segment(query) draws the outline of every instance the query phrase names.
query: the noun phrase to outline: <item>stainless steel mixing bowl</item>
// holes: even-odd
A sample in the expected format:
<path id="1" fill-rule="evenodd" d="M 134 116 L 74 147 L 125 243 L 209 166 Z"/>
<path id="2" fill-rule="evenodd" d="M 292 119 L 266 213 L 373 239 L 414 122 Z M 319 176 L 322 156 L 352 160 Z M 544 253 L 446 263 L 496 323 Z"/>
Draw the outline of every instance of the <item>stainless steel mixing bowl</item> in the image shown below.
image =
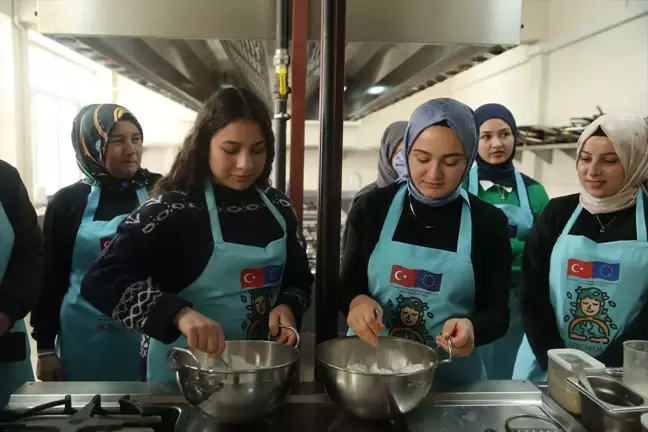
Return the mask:
<path id="1" fill-rule="evenodd" d="M 432 385 L 435 371 L 439 364 L 448 363 L 452 360 L 452 348 L 450 342 L 448 358 L 441 360 L 434 349 L 425 345 L 405 339 L 392 337 L 379 337 L 378 349 L 370 346 L 357 337 L 347 337 L 329 340 L 319 345 L 316 349 L 317 360 L 324 368 L 324 374 L 327 391 L 331 398 L 358 417 L 369 419 L 383 418 L 400 413 L 405 413 L 415 408 L 426 395 Z M 380 365 L 390 365 L 404 357 L 413 364 L 422 364 L 426 367 L 418 372 L 387 375 L 353 371 L 348 369 L 348 365 L 355 363 L 370 365 L 376 363 Z"/>
<path id="2" fill-rule="evenodd" d="M 223 357 L 231 369 L 225 368 L 221 362 L 198 350 L 181 348 L 174 348 L 169 351 L 167 360 L 170 368 L 175 371 L 180 390 L 185 398 L 190 404 L 219 422 L 226 423 L 236 423 L 249 420 L 267 414 L 279 406 L 288 394 L 299 356 L 299 352 L 296 348 L 270 341 L 228 341 Z M 238 356 L 255 367 L 245 370 L 237 369 L 231 360 L 231 356 Z M 297 336 L 297 347 L 299 344 L 299 335 L 292 326 L 279 326 L 292 330 Z"/>

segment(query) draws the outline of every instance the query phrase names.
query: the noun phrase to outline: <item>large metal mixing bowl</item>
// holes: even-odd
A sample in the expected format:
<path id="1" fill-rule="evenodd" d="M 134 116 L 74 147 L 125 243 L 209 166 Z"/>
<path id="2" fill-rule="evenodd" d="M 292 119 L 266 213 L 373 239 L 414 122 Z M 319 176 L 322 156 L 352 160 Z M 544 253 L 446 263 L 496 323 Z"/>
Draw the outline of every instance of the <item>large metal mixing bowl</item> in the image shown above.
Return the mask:
<path id="1" fill-rule="evenodd" d="M 324 374 L 327 391 L 331 398 L 358 417 L 369 419 L 375 419 L 405 413 L 415 408 L 428 392 L 433 382 L 435 370 L 439 364 L 450 363 L 452 356 L 450 343 L 448 358 L 441 360 L 434 349 L 425 345 L 405 339 L 392 337 L 379 337 L 378 348 L 371 347 L 358 337 L 347 337 L 329 340 L 319 345 L 316 349 L 317 360 L 325 369 Z M 355 363 L 370 365 L 376 363 L 380 365 L 390 365 L 404 358 L 413 364 L 424 364 L 424 369 L 417 372 L 385 375 L 348 370 L 348 365 Z"/>
<path id="2" fill-rule="evenodd" d="M 273 411 L 281 404 L 289 392 L 299 355 L 299 350 L 290 346 L 270 341 L 227 341 L 227 346 L 222 358 L 227 361 L 228 367 L 217 359 L 210 358 L 207 354 L 194 349 L 176 348 L 170 349 L 167 360 L 170 368 L 176 372 L 177 380 L 183 395 L 190 404 L 219 422 L 226 423 L 237 423 L 250 420 Z M 238 356 L 255 367 L 244 370 L 237 367 L 232 360 L 232 356 Z M 296 330 L 289 326 L 279 326 L 291 330 L 297 334 L 297 347 L 299 344 L 299 336 Z"/>

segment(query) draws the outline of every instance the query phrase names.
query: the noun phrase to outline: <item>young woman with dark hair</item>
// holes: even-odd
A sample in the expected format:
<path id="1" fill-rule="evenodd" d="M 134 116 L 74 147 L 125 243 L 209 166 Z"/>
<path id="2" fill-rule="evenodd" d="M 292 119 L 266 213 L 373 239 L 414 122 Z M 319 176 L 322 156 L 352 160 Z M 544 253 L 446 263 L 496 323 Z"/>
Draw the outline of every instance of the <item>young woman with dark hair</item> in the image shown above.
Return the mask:
<path id="1" fill-rule="evenodd" d="M 152 382 L 171 381 L 175 379 L 165 360 L 170 347 L 184 345 L 204 351 L 216 358 L 225 350 L 225 340 L 267 339 L 270 333 L 280 342 L 295 345 L 296 337 L 278 325 L 298 326 L 310 303 L 310 292 L 313 281 L 305 251 L 305 245 L 291 203 L 285 195 L 270 186 L 269 178 L 274 156 L 274 139 L 268 110 L 254 94 L 246 90 L 228 87 L 212 95 L 198 115 L 169 173 L 156 184 L 156 196 L 132 213 L 119 228 L 117 235 L 101 258 L 92 266 L 82 285 L 82 295 L 97 308 L 132 328 L 150 336 L 146 359 L 146 379 Z"/>

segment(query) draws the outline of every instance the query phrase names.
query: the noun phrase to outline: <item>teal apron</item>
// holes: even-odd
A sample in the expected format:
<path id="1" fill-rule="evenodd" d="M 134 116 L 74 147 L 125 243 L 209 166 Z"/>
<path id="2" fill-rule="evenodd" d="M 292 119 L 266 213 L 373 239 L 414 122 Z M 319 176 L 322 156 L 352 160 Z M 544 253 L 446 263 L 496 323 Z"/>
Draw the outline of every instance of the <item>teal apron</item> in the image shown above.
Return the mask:
<path id="1" fill-rule="evenodd" d="M 25 335 L 26 359 L 21 361 L 9 363 L 0 363 L 0 410 L 7 404 L 12 393 L 28 381 L 34 381 L 33 371 L 30 356 L 30 345 L 24 320 L 20 320 L 15 322 L 10 332 L 23 332 Z M 11 256 L 15 238 L 14 230 L 1 203 L 0 204 L 0 281 L 3 280 Z"/>
<path id="2" fill-rule="evenodd" d="M 101 189 L 96 186 L 92 186 L 77 234 L 73 252 L 69 289 L 64 297 L 60 312 L 60 330 L 57 340 L 57 346 L 66 376 L 68 381 L 141 381 L 139 357 L 141 334 L 127 328 L 118 321 L 106 316 L 82 298 L 80 293 L 81 283 L 88 269 L 115 235 L 118 226 L 128 215 L 118 216 L 109 221 L 95 221 L 94 217 L 99 204 Z M 136 191 L 140 205 L 146 200 L 148 195 L 145 188 L 140 188 Z"/>
<path id="3" fill-rule="evenodd" d="M 616 339 L 637 316 L 645 305 L 645 298 L 648 285 L 648 242 L 644 210 L 644 197 L 639 191 L 636 202 L 636 224 L 637 240 L 618 241 L 599 244 L 583 236 L 575 236 L 569 234 L 583 207 L 578 205 L 558 239 L 551 254 L 549 279 L 550 289 L 550 300 L 556 315 L 556 319 L 560 334 L 567 348 L 579 349 L 596 358 L 604 352 L 610 342 Z M 526 337 L 516 359 L 514 379 L 546 380 L 547 375 L 539 366 Z"/>
<path id="4" fill-rule="evenodd" d="M 208 181 L 205 186 L 205 194 L 210 220 L 214 248 L 209 261 L 203 272 L 193 283 L 177 294 L 182 298 L 192 303 L 194 310 L 216 321 L 221 325 L 226 340 L 266 340 L 269 334 L 268 321 L 271 306 L 276 300 L 283 275 L 283 270 L 286 259 L 286 224 L 284 218 L 262 191 L 257 190 L 263 201 L 281 226 L 284 233 L 283 237 L 269 243 L 265 248 L 224 242 L 212 183 Z M 167 382 L 176 380 L 174 372 L 168 367 L 166 358 L 169 350 L 174 347 L 187 347 L 186 337 L 182 335 L 172 344 L 164 344 L 152 338 L 149 343 L 147 361 L 147 381 L 152 382 Z"/>
<path id="5" fill-rule="evenodd" d="M 517 353 L 524 337 L 524 331 L 521 319 L 518 294 L 520 274 L 514 274 L 512 278 L 509 305 L 510 314 L 508 331 L 503 337 L 492 343 L 479 348 L 489 380 L 511 380 Z M 506 204 L 493 204 L 504 212 L 508 219 L 510 237 L 524 241 L 534 222 L 534 218 L 527 192 L 523 179 L 519 172 L 515 170 L 516 189 L 521 206 Z M 479 186 L 478 169 L 475 165 L 470 172 L 468 192 L 477 196 Z"/>
<path id="6" fill-rule="evenodd" d="M 451 318 L 467 318 L 473 313 L 475 302 L 474 274 L 471 259 L 472 222 L 467 192 L 462 189 L 461 196 L 464 201 L 456 252 L 446 251 L 403 243 L 392 240 L 402 213 L 407 191 L 403 185 L 395 196 L 388 213 L 378 242 L 370 258 L 368 266 L 369 294 L 383 307 L 383 319 L 386 329 L 382 334 L 396 337 L 400 337 L 436 347 L 436 336 L 441 333 L 444 323 Z M 450 388 L 487 379 L 479 352 L 475 349 L 469 357 L 453 357 L 451 363 L 440 365 L 435 375 L 435 387 Z M 354 335 L 350 329 L 348 335 Z"/>

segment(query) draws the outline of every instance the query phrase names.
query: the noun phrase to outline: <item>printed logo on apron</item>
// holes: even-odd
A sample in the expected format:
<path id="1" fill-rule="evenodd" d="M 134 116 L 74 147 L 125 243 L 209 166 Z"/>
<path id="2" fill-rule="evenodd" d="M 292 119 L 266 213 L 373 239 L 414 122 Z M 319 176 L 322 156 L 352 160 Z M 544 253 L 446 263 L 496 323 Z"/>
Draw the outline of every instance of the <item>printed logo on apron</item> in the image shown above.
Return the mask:
<path id="1" fill-rule="evenodd" d="M 259 288 L 277 284 L 281 281 L 283 270 L 283 265 L 268 265 L 260 268 L 248 268 L 241 271 L 240 277 L 241 287 L 242 289 Z"/>
<path id="2" fill-rule="evenodd" d="M 563 320 L 568 326 L 568 338 L 574 341 L 581 341 L 599 344 L 609 344 L 611 331 L 618 328 L 610 314 L 610 308 L 616 308 L 616 303 L 608 296 L 607 288 L 614 287 L 620 278 L 620 264 L 597 261 L 584 261 L 572 258 L 568 260 L 567 273 L 567 279 L 578 285 L 575 289 L 566 293 L 566 297 L 571 307 L 568 313 L 564 315 Z"/>
<path id="3" fill-rule="evenodd" d="M 429 311 L 429 305 L 421 299 L 416 297 L 400 295 L 395 298 L 396 304 L 390 298 L 388 301 L 389 308 L 391 312 L 391 327 L 389 330 L 389 336 L 404 338 L 428 345 L 435 341 L 435 336 L 430 334 L 428 320 L 432 321 L 435 315 Z"/>
<path id="4" fill-rule="evenodd" d="M 393 265 L 390 279 L 390 283 L 396 288 L 401 287 L 422 291 L 422 294 L 437 293 L 440 291 L 441 286 L 442 274 L 438 273 L 434 273 L 429 271 L 416 269 L 410 269 L 397 265 Z"/>
<path id="5" fill-rule="evenodd" d="M 391 327 L 389 331 L 390 336 L 404 338 L 425 344 L 432 343 L 436 338 L 428 332 L 428 320 L 434 320 L 434 314 L 430 312 L 428 303 L 414 295 L 438 295 L 441 287 L 442 274 L 419 269 L 411 269 L 398 265 L 392 265 L 390 280 L 390 288 L 402 293 L 393 300 L 389 298 L 388 303 L 391 314 Z"/>

